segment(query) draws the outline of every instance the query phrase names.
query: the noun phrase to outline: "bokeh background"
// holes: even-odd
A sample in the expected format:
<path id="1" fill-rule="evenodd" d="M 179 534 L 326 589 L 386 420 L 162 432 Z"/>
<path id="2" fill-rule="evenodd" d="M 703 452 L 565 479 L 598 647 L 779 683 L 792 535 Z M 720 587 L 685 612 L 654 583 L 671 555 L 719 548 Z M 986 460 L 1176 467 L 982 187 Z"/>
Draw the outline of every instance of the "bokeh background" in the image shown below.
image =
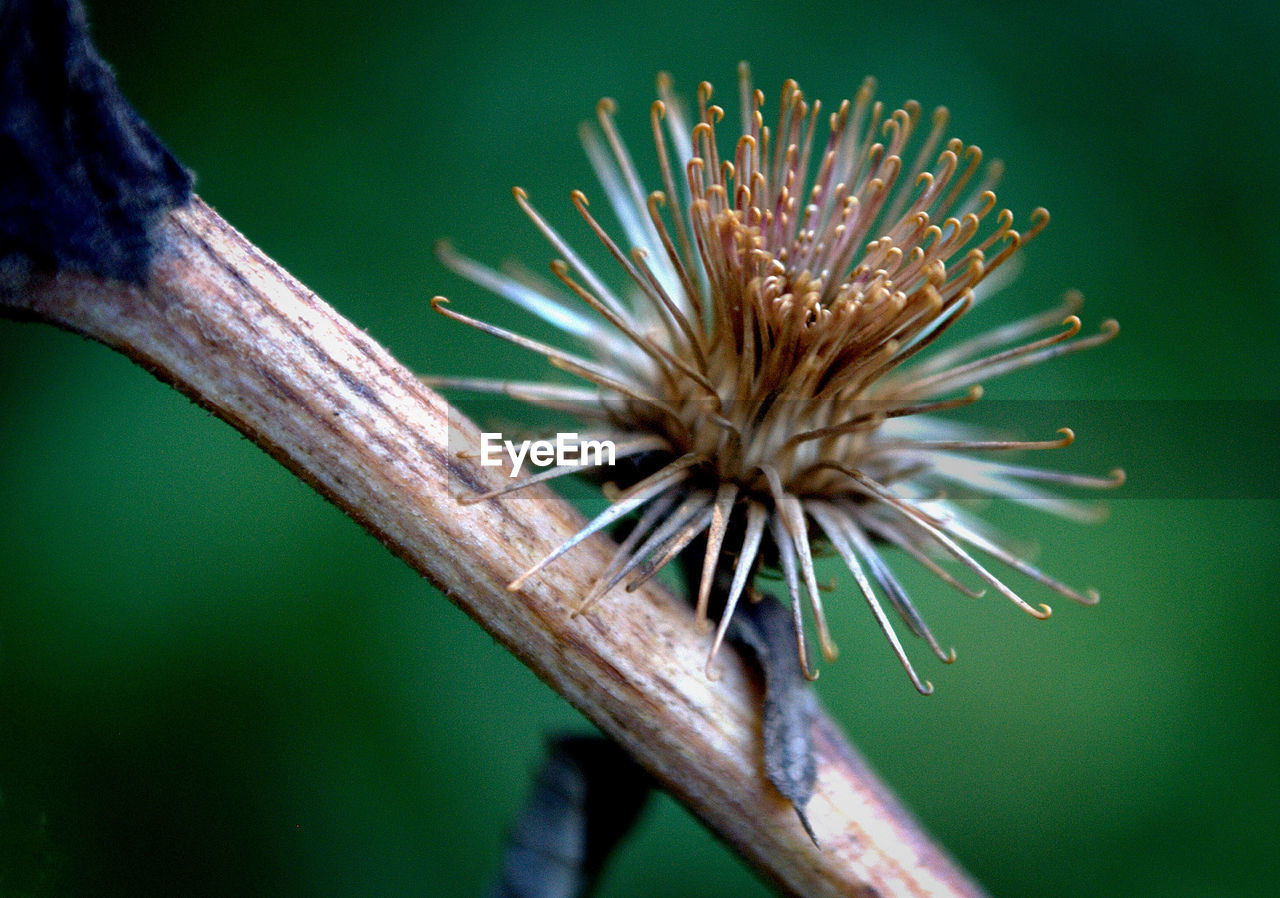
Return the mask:
<path id="1" fill-rule="evenodd" d="M 950 105 L 954 132 L 1009 163 L 1001 199 L 1022 217 L 1041 204 L 1055 215 L 1013 288 L 974 314 L 974 326 L 1047 307 L 1069 286 L 1084 291 L 1086 328 L 1114 315 L 1124 328 L 1113 344 L 990 386 L 996 399 L 1095 400 L 1100 414 L 1030 422 L 1035 436 L 1070 423 L 1080 438 L 1056 463 L 1098 474 L 1124 464 L 1131 478 L 1104 525 L 1087 527 L 994 507 L 997 522 L 1032 539 L 1049 570 L 1104 593 L 1098 608 L 1059 606 L 1042 624 L 991 598 L 971 603 L 900 565 L 933 627 L 960 655 L 947 669 L 910 646 L 935 695 L 915 695 L 843 576 L 833 624 L 844 651 L 818 688 L 854 740 L 936 836 L 996 895 L 1267 895 L 1279 879 L 1277 663 L 1280 520 L 1276 470 L 1280 157 L 1277 12 L 1263 1 L 1216 7 L 1148 2 L 998 3 L 505 3 L 100 0 L 89 4 L 96 39 L 135 105 L 198 178 L 197 191 L 243 232 L 416 371 L 489 374 L 540 367 L 429 312 L 433 292 L 507 322 L 519 317 L 441 268 L 430 249 L 444 235 L 477 258 L 542 266 L 551 254 L 509 199 L 516 183 L 584 246 L 589 239 L 566 198 L 576 185 L 599 197 L 574 133 L 602 94 L 612 95 L 642 167 L 654 73 L 667 68 L 686 92 L 706 78 L 732 98 L 737 60 L 748 59 L 772 103 L 782 79 L 795 76 L 810 96 L 836 102 L 874 73 L 885 101 Z M 462 614 L 359 529 L 233 431 L 109 350 L 47 327 L 0 321 L 0 895 L 476 895 L 488 877 L 547 733 L 589 726 Z M 658 799 L 605 875 L 603 896 L 768 895 L 751 873 L 666 797 Z"/>

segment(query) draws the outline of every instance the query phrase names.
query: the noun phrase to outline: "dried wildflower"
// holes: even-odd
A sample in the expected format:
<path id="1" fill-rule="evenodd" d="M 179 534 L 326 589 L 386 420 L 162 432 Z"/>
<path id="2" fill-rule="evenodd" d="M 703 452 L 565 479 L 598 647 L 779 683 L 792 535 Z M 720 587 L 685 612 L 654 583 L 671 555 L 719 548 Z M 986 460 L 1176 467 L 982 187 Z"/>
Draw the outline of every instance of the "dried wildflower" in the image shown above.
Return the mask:
<path id="1" fill-rule="evenodd" d="M 742 133 L 722 159 L 716 133 L 724 114 L 703 82 L 692 128 L 661 75 L 651 120 L 663 190 L 646 192 L 614 124 L 612 100 L 598 104 L 599 133 L 584 127 L 584 145 L 626 236 L 627 251 L 592 217 L 585 194 L 574 190 L 571 202 L 628 277 L 624 298 L 582 260 L 517 187 L 516 201 L 561 256 L 550 265 L 563 290 L 522 273 L 501 274 L 441 246 L 441 258 L 449 267 L 564 331 L 591 350 L 588 358 L 454 312 L 437 296 L 434 307 L 449 317 L 538 353 L 588 385 L 436 378 L 442 386 L 502 394 L 594 422 L 593 438 L 615 440 L 618 455 L 642 459 L 644 475 L 614 496 L 611 507 L 510 584 L 513 590 L 592 534 L 635 512 L 639 520 L 578 610 L 585 609 L 618 583 L 636 588 L 700 537 L 706 545 L 695 613 L 705 623 L 716 590 L 724 603 L 707 661 L 708 671 L 736 607 L 763 559 L 777 563 L 789 594 L 802 668 L 812 678 L 802 619 L 802 593 L 806 593 L 823 653 L 835 657 L 813 561 L 815 543 L 827 543 L 841 556 L 917 690 L 932 691 L 914 672 L 876 591 L 943 662 L 955 659 L 931 634 L 882 555 L 883 546 L 898 546 L 962 593 L 978 595 L 934 562 L 947 555 L 1034 617 L 1048 617 L 1048 605 L 1031 606 L 970 553 L 974 549 L 1071 599 L 1092 605 L 1096 592 L 1078 592 L 1032 567 L 942 492 L 957 486 L 1068 516 L 1088 516 L 1088 507 L 1045 491 L 1035 483 L 1101 488 L 1122 482 L 1121 471 L 1099 479 L 988 460 L 991 453 L 1064 447 L 1074 439 L 1069 428 L 1041 443 L 993 439 L 927 414 L 972 403 L 981 396 L 980 381 L 1103 343 L 1119 329 L 1108 320 L 1094 336 L 1079 338 L 1078 296 L 1048 312 L 1005 325 L 931 356 L 916 358 L 985 295 L 1013 254 L 1045 226 L 1049 214 L 1037 208 L 1025 233 L 1013 229 L 1014 215 L 995 208 L 999 164 L 983 165 L 981 150 L 944 136 L 948 113 L 939 107 L 926 128 L 916 102 L 885 115 L 869 81 L 829 117 L 825 147 L 815 142 L 821 104 L 806 101 L 794 82 L 784 84 L 774 129 L 764 126 L 763 93 L 752 88 L 745 64 L 740 70 Z M 580 469 L 561 466 L 469 500 L 476 501 Z"/>

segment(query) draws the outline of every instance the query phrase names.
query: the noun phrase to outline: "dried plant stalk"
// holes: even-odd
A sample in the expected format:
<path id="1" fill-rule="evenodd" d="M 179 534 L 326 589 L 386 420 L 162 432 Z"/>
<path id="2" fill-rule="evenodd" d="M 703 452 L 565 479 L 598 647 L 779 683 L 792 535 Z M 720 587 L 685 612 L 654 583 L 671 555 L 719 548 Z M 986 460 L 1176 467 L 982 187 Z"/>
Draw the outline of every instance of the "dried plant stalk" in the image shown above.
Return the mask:
<path id="1" fill-rule="evenodd" d="M 691 810 L 762 873 L 790 894 L 810 896 L 977 896 L 982 892 L 919 828 L 824 715 L 814 725 L 819 779 L 808 813 L 822 848 L 810 842 L 787 801 L 769 786 L 762 770 L 759 688 L 737 656 L 726 652 L 719 681 L 712 683 L 703 674 L 707 638 L 698 636 L 691 609 L 652 584 L 632 594 L 618 593 L 576 618 L 569 613 L 613 554 L 605 539 L 588 542 L 570 564 L 553 565 L 514 595 L 505 585 L 582 526 L 578 513 L 548 490 L 533 487 L 478 504 L 459 506 L 451 489 L 482 491 L 501 485 L 506 475 L 456 456 L 457 438 L 478 444 L 477 432 L 389 354 L 259 251 L 200 200 L 166 214 L 154 232 L 156 253 L 147 283 L 138 285 L 67 272 L 30 278 L 19 290 L 0 291 L 0 306 L 10 315 L 36 318 L 92 337 L 120 351 L 229 422 L 360 523 L 427 578 L 578 709 L 627 749 Z"/>

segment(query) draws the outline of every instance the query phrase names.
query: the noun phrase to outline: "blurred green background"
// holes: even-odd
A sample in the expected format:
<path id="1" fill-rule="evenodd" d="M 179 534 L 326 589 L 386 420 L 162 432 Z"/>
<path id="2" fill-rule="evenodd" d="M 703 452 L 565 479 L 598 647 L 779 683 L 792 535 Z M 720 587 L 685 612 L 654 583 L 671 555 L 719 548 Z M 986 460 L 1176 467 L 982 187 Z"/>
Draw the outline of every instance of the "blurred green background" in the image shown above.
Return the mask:
<path id="1" fill-rule="evenodd" d="M 706 78 L 731 99 L 736 61 L 748 58 L 772 105 L 782 79 L 795 76 L 809 95 L 834 103 L 873 73 L 885 101 L 949 105 L 955 133 L 1009 163 L 1001 199 L 1023 219 L 1038 204 L 1055 214 L 1014 288 L 974 314 L 974 326 L 1047 307 L 1069 286 L 1084 291 L 1086 328 L 1114 315 L 1124 327 L 1116 343 L 992 385 L 991 397 L 1111 400 L 1122 413 L 1109 438 L 1085 420 L 1031 422 L 1038 435 L 1069 423 L 1081 438 L 1057 463 L 1097 473 L 1125 464 L 1132 483 L 1105 525 L 1086 527 L 996 507 L 991 514 L 1012 532 L 1033 535 L 1047 569 L 1104 594 L 1093 610 L 1063 604 L 1042 624 L 991 598 L 970 603 L 898 563 L 939 638 L 958 647 L 959 663 L 943 669 L 913 640 L 911 653 L 937 693 L 915 695 L 859 602 L 828 601 L 843 654 L 818 687 L 855 742 L 946 847 L 996 895 L 1269 895 L 1280 875 L 1277 787 L 1280 497 L 1275 481 L 1280 178 L 1279 23 L 1273 6 L 1082 2 L 1039 8 L 1028 4 L 502 3 L 103 0 L 89 4 L 96 39 L 134 104 L 198 178 L 197 191 L 233 224 L 416 371 L 491 374 L 540 366 L 430 313 L 425 299 L 441 292 L 475 312 L 499 305 L 432 259 L 431 243 L 446 235 L 475 258 L 544 264 L 551 254 L 509 199 L 515 183 L 583 246 L 589 238 L 566 199 L 573 186 L 599 197 L 574 131 L 608 93 L 643 167 L 654 73 L 667 68 L 686 92 Z M 107 349 L 48 327 L 0 321 L 0 895 L 475 895 L 487 878 L 547 731 L 587 729 L 580 717 L 381 546 L 237 434 Z M 750 871 L 663 797 L 606 873 L 603 896 L 768 895 Z"/>

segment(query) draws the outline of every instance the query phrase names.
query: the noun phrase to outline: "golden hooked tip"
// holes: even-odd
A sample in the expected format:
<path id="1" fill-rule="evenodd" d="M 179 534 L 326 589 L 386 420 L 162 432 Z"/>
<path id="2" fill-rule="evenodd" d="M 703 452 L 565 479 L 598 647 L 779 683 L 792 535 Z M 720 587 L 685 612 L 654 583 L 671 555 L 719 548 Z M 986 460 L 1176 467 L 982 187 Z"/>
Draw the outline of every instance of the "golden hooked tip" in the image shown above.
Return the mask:
<path id="1" fill-rule="evenodd" d="M 1028 612 L 1034 617 L 1040 620 L 1048 619 L 1052 613 L 1052 609 L 1048 604 L 1041 603 L 1039 606 L 1039 613 L 1034 609 L 1030 609 Z"/>
<path id="2" fill-rule="evenodd" d="M 1062 440 L 1058 442 L 1057 448 L 1064 448 L 1072 444 L 1075 440 L 1075 435 L 1073 430 L 1068 427 L 1058 428 L 1056 432 L 1062 435 Z"/>
<path id="3" fill-rule="evenodd" d="M 449 300 L 443 296 L 437 295 L 430 300 L 431 307 L 437 311 L 442 311 L 441 307 L 448 304 Z"/>
<path id="4" fill-rule="evenodd" d="M 522 203 L 527 201 L 528 195 L 524 188 L 517 186 L 513 186 L 512 191 L 514 197 L 517 201 Z"/>
<path id="5" fill-rule="evenodd" d="M 660 119 L 665 118 L 666 106 L 661 100 L 655 100 L 651 105 L 651 115 L 655 116 Z"/>
<path id="6" fill-rule="evenodd" d="M 574 203 L 583 206 L 589 206 L 589 201 L 585 194 L 579 189 L 575 189 L 571 191 L 571 198 Z"/>
<path id="7" fill-rule="evenodd" d="M 979 207 L 976 213 L 979 219 L 983 218 L 991 212 L 995 207 L 998 201 L 996 194 L 990 190 L 985 190 L 979 197 Z"/>
<path id="8" fill-rule="evenodd" d="M 882 125 L 882 133 L 886 135 L 891 135 L 904 129 L 910 123 L 911 115 L 905 108 L 901 108 L 894 111 L 891 115 Z M 914 101 L 910 101 L 907 106 L 913 105 Z M 915 104 L 917 108 L 919 104 Z"/>
<path id="9" fill-rule="evenodd" d="M 1112 485 L 1117 487 L 1122 485 L 1126 482 L 1127 476 L 1124 470 L 1119 468 L 1116 468 L 1111 471 L 1109 475 L 1113 483 Z"/>
<path id="10" fill-rule="evenodd" d="M 616 113 L 617 105 L 615 101 L 609 97 L 603 97 L 596 103 L 596 110 L 598 115 L 605 116 L 611 116 Z"/>

